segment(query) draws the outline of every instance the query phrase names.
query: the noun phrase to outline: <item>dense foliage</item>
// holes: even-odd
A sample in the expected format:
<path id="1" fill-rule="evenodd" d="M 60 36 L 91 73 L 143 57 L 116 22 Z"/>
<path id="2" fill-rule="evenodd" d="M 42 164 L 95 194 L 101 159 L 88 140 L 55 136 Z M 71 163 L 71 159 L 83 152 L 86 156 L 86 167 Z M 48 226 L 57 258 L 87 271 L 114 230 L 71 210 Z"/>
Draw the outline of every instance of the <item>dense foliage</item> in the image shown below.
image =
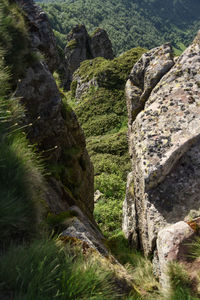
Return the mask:
<path id="1" fill-rule="evenodd" d="M 160 0 L 107 0 L 103 1 L 99 0 L 51 0 L 39 2 L 49 2 L 42 5 L 43 9 L 47 12 L 50 20 L 60 44 L 63 46 L 66 44 L 66 34 L 77 24 L 85 24 L 90 33 L 97 27 L 106 29 L 112 42 L 116 55 L 131 48 L 141 46 L 149 49 L 159 45 L 165 42 L 172 42 L 173 46 L 177 49 L 177 53 L 181 51 L 191 42 L 200 26 L 200 4 L 199 0 L 170 0 L 166 1 Z"/>
<path id="2" fill-rule="evenodd" d="M 122 204 L 125 196 L 126 180 L 127 175 L 130 169 L 130 160 L 128 152 L 127 133 L 127 116 L 126 103 L 124 93 L 125 83 L 132 67 L 145 50 L 141 48 L 133 48 L 113 60 L 107 60 L 103 58 L 96 58 L 91 61 L 90 60 L 84 61 L 74 75 L 74 78 L 79 77 L 83 84 L 88 82 L 92 79 L 98 82 L 98 86 L 91 85 L 89 89 L 82 95 L 80 100 L 74 99 L 77 83 L 76 79 L 71 83 L 71 92 L 67 93 L 67 98 L 75 111 L 86 136 L 87 148 L 94 166 L 95 174 L 95 190 L 99 190 L 103 194 L 98 202 L 95 206 L 94 214 L 97 222 L 105 234 L 110 235 L 117 231 L 121 230 L 122 210 Z"/>

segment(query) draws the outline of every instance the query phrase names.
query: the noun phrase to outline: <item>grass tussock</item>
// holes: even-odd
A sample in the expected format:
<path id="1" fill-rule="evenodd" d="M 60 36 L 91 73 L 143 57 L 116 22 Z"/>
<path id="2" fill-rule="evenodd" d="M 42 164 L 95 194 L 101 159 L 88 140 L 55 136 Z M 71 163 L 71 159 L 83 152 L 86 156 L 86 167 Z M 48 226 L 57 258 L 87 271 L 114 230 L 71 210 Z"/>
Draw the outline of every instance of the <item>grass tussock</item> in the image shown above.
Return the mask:
<path id="1" fill-rule="evenodd" d="M 38 240 L 27 246 L 24 245 L 12 248 L 3 256 L 0 265 L 1 272 L 0 277 L 1 284 L 0 288 L 6 294 L 12 295 L 13 299 L 24 299 L 29 300 L 36 299 L 40 300 L 55 299 L 82 299 L 101 300 L 105 299 L 110 300 L 118 299 L 118 295 L 114 288 L 113 273 L 108 269 L 103 268 L 98 260 L 94 261 L 89 257 L 84 257 L 79 249 L 73 252 L 72 247 L 65 248 L 55 240 Z"/>
<path id="2" fill-rule="evenodd" d="M 190 244 L 190 253 L 191 257 L 196 258 L 200 258 L 200 237 L 197 237 L 195 241 L 194 242 Z"/>
<path id="3" fill-rule="evenodd" d="M 174 262 L 169 265 L 168 273 L 170 280 L 170 289 L 169 294 L 167 298 L 169 300 L 180 300 L 178 299 L 187 300 L 197 300 L 200 298 L 196 295 L 192 289 L 192 283 L 191 279 L 188 274 L 188 273 L 184 268 L 183 266 L 176 262 Z"/>
<path id="4" fill-rule="evenodd" d="M 23 17 L 18 7 L 10 1 L 3 0 L 0 5 L 0 22 L 1 26 L 0 35 L 0 54 L 2 54 L 0 61 L 0 78 L 1 82 L 0 87 L 0 183 L 0 245 L 6 245 L 14 240 L 22 240 L 30 237 L 34 235 L 40 216 L 41 209 L 39 204 L 42 199 L 42 192 L 44 188 L 41 163 L 34 151 L 34 147 L 29 144 L 23 131 L 23 127 L 21 120 L 23 113 L 23 109 L 20 105 L 18 100 L 10 96 L 13 87 L 11 83 L 14 76 L 19 76 L 17 64 L 20 62 L 20 68 L 25 68 L 23 62 L 24 52 L 23 46 L 28 44 L 28 37 Z M 12 73 L 13 67 L 16 67 L 14 75 Z M 16 56 L 13 54 L 16 49 Z M 20 46 L 17 48 L 20 41 Z M 14 49 L 11 48 L 15 45 Z"/>
<path id="5" fill-rule="evenodd" d="M 107 239 L 107 245 L 111 252 L 126 269 L 132 278 L 135 287 L 139 292 L 141 294 L 141 298 L 137 295 L 136 299 L 159 299 L 160 293 L 160 286 L 153 273 L 153 267 L 151 261 L 147 258 L 144 257 L 142 253 L 130 247 L 127 240 L 124 236 L 122 232 L 118 232 L 118 233 Z M 126 299 L 135 299 L 133 295 Z"/>

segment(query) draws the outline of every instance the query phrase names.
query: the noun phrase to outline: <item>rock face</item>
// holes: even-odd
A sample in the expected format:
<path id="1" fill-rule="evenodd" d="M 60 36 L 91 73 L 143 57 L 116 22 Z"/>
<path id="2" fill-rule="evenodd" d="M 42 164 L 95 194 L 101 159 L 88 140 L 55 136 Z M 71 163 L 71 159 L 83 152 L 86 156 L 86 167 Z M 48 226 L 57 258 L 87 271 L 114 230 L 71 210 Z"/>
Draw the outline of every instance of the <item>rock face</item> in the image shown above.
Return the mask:
<path id="1" fill-rule="evenodd" d="M 103 57 L 107 59 L 113 59 L 114 57 L 112 46 L 111 42 L 106 31 L 100 28 L 99 28 L 97 29 L 96 29 L 91 38 L 90 43 L 91 51 L 93 58 L 98 57 Z"/>
<path id="2" fill-rule="evenodd" d="M 59 61 L 59 56 L 57 50 L 55 38 L 49 22 L 46 14 L 35 4 L 33 0 L 15 0 L 23 10 L 25 14 L 25 17 L 29 27 L 29 33 L 31 46 L 33 50 L 39 50 L 43 54 L 48 65 L 49 70 L 52 72 L 58 67 Z"/>
<path id="3" fill-rule="evenodd" d="M 126 87 L 127 103 L 129 118 L 129 151 L 132 158 L 132 166 L 133 178 L 130 184 L 134 186 L 134 193 L 130 202 L 130 194 L 126 199 L 124 205 L 124 222 L 123 227 L 127 237 L 131 236 L 138 239 L 140 247 L 144 250 L 146 255 L 153 253 L 156 247 L 157 233 L 168 224 L 172 224 L 188 218 L 191 212 L 199 217 L 200 201 L 199 195 L 200 189 L 200 74 L 200 31 L 193 43 L 178 59 L 174 65 L 171 48 L 168 44 L 152 50 L 141 58 L 139 62 L 134 66 Z"/>
<path id="4" fill-rule="evenodd" d="M 76 25 L 72 30 L 67 37 L 68 43 L 65 49 L 66 66 L 65 67 L 66 72 L 64 81 L 65 81 L 64 85 L 66 89 L 69 89 L 72 81 L 72 77 L 75 70 L 79 68 L 81 62 L 85 60 L 90 59 L 101 56 L 107 59 L 112 59 L 114 58 L 111 41 L 110 41 L 108 36 L 105 30 L 101 29 L 96 30 L 92 37 L 89 36 L 86 29 L 84 25 Z"/>
<path id="5" fill-rule="evenodd" d="M 59 213 L 66 210 L 73 205 L 77 205 L 91 220 L 93 217 L 93 207 L 94 203 L 93 198 L 94 193 L 93 184 L 93 167 L 88 155 L 86 148 L 84 135 L 82 130 L 78 123 L 75 113 L 65 104 L 64 105 L 54 79 L 50 71 L 54 69 L 57 59 L 54 37 L 45 14 L 39 9 L 35 5 L 32 1 L 18 1 L 25 11 L 28 25 L 30 29 L 30 38 L 32 49 L 36 48 L 43 51 L 47 59 L 47 63 L 39 61 L 33 64 L 27 69 L 24 77 L 18 82 L 18 86 L 16 92 L 16 96 L 20 97 L 25 109 L 25 114 L 24 121 L 29 140 L 34 144 L 36 144 L 38 149 L 45 161 L 48 169 L 46 199 L 51 211 L 55 213 Z"/>
<path id="6" fill-rule="evenodd" d="M 61 237 L 74 238 L 86 244 L 88 247 L 93 249 L 97 251 L 104 256 L 108 256 L 108 251 L 106 247 L 104 246 L 103 242 L 104 238 L 100 231 L 85 217 L 79 208 L 74 206 L 75 207 L 70 207 L 70 211 L 72 211 L 75 215 L 76 213 L 76 217 L 71 218 L 68 222 L 68 224 L 67 229 L 63 231 Z"/>

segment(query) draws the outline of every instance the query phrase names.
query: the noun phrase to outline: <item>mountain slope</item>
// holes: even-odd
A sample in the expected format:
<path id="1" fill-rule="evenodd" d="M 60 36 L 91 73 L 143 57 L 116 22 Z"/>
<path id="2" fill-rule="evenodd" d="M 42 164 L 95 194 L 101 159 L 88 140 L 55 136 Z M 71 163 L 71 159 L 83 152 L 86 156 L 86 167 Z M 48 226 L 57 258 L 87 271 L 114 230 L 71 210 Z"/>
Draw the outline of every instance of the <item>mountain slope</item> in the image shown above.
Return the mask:
<path id="1" fill-rule="evenodd" d="M 84 1 L 82 0 L 62 0 L 52 0 L 47 3 L 42 5 L 44 9 L 48 14 L 52 25 L 63 45 L 64 43 L 66 34 L 78 23 L 84 23 L 91 33 L 97 27 L 102 27 L 108 32 L 114 47 L 115 52 L 118 54 L 131 48 L 139 46 L 147 48 L 152 48 L 168 41 L 172 42 L 173 46 L 180 51 L 184 49 L 192 40 L 196 33 L 200 24 L 200 2 L 197 0 L 170 0 L 166 2 L 159 0 L 144 1 L 118 0 L 105 0 L 102 6 L 102 1 L 98 0 L 93 1 L 89 0 Z M 39 1 L 43 3 L 48 1 Z"/>
<path id="2" fill-rule="evenodd" d="M 67 99 L 75 112 L 85 134 L 87 147 L 89 154 L 94 166 L 95 184 L 95 189 L 100 191 L 102 194 L 98 202 L 95 206 L 95 218 L 101 229 L 105 233 L 110 235 L 119 231 L 121 227 L 122 209 L 122 203 L 125 196 L 125 188 L 127 173 L 130 169 L 130 162 L 128 153 L 127 134 L 127 113 L 124 92 L 125 82 L 133 64 L 138 60 L 145 50 L 141 48 L 135 48 L 126 52 L 113 60 L 107 60 L 100 57 L 82 62 L 80 67 L 74 74 L 71 86 L 71 91 L 67 93 Z"/>

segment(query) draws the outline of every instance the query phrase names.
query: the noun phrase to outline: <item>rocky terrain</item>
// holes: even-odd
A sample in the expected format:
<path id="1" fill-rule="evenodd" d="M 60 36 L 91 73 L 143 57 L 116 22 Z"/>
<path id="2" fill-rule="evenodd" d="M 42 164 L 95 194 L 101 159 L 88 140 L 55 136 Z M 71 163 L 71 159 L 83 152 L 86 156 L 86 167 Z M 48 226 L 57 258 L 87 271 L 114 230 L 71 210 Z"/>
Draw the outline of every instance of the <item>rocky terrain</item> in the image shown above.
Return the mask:
<path id="1" fill-rule="evenodd" d="M 47 162 L 49 170 L 47 193 L 47 201 L 52 212 L 57 213 L 67 210 L 71 205 L 78 205 L 92 220 L 93 208 L 93 167 L 90 161 L 85 145 L 85 140 L 84 135 L 72 110 L 68 107 L 64 107 L 61 96 L 51 72 L 57 68 L 58 60 L 58 55 L 54 36 L 45 14 L 35 5 L 33 1 L 20 1 L 18 2 L 25 12 L 30 31 L 30 38 L 32 50 L 37 49 L 44 53 L 45 61 L 39 62 L 30 67 L 26 70 L 24 78 L 20 80 L 16 92 L 16 96 L 20 98 L 26 110 L 25 121 L 26 125 L 31 124 L 27 129 L 28 136 L 31 142 L 38 145 L 38 149 Z"/>
<path id="2" fill-rule="evenodd" d="M 1 158 L 0 179 L 0 221 L 1 225 L 0 252 L 0 299 L 89 299 L 108 300 L 123 299 L 136 300 L 163 299 L 170 300 L 189 299 L 196 300 L 199 295 L 199 275 L 200 241 L 196 240 L 200 231 L 199 129 L 200 69 L 200 33 L 180 57 L 175 58 L 170 43 L 147 51 L 141 48 L 134 48 L 113 59 L 112 46 L 106 32 L 100 28 L 90 38 L 84 25 L 76 26 L 69 35 L 65 55 L 62 61 L 46 14 L 31 0 L 4 0 L 0 7 L 0 78 L 2 84 L 0 88 L 1 105 L 0 116 L 0 152 Z M 71 84 L 71 90 L 66 94 L 57 84 L 52 73 L 61 67 L 65 72 L 66 82 Z M 126 239 L 120 230 L 126 176 L 129 168 L 128 146 L 132 166 L 127 181 L 126 196 L 123 207 L 123 229 Z M 151 261 L 135 250 L 142 250 L 145 256 L 153 258 L 153 269 Z M 125 104 L 124 87 L 127 101 L 128 118 Z M 94 177 L 96 207 L 94 212 Z M 128 145 L 127 140 L 127 119 L 128 123 Z M 11 55 L 17 49 L 17 56 Z"/>
<path id="3" fill-rule="evenodd" d="M 65 49 L 65 60 L 66 60 L 64 68 L 65 69 L 63 78 L 64 86 L 68 90 L 70 89 L 70 85 L 72 81 L 73 73 L 80 67 L 80 63 L 85 60 L 92 59 L 98 57 L 102 57 L 108 59 L 113 59 L 114 57 L 112 46 L 111 42 L 105 30 L 99 28 L 95 30 L 95 31 L 91 37 L 88 34 L 86 29 L 84 25 L 76 25 L 67 36 L 67 45 Z"/>
<path id="4" fill-rule="evenodd" d="M 71 87 L 71 91 L 67 93 L 68 102 L 72 106 L 85 133 L 87 148 L 94 166 L 95 190 L 100 191 L 101 196 L 95 206 L 94 214 L 102 230 L 107 234 L 112 235 L 114 231 L 121 230 L 122 204 L 125 194 L 125 185 L 127 173 L 130 168 L 130 162 L 128 153 L 127 134 L 127 113 L 124 92 L 125 84 L 133 64 L 134 64 L 146 50 L 141 48 L 133 48 L 122 55 L 112 60 L 99 57 L 92 60 L 88 60 L 83 62 L 78 70 L 74 73 Z"/>
<path id="5" fill-rule="evenodd" d="M 170 257 L 163 249 L 167 243 L 172 246 L 174 242 L 166 239 L 164 228 L 171 223 L 174 228 L 170 233 L 175 236 L 179 230 L 183 236 L 180 240 L 180 244 L 191 235 L 191 230 L 187 224 L 181 225 L 180 221 L 189 221 L 200 216 L 199 183 L 199 110 L 200 88 L 199 82 L 200 78 L 200 31 L 192 44 L 179 58 L 174 59 L 171 47 L 167 44 L 149 51 L 134 65 L 126 85 L 126 93 L 129 118 L 129 148 L 132 164 L 132 171 L 128 177 L 127 194 L 123 210 L 124 217 L 123 222 L 123 230 L 132 243 L 142 248 L 145 254 L 155 256 L 155 268 L 163 270 L 163 261 L 177 257 L 179 250 Z"/>

